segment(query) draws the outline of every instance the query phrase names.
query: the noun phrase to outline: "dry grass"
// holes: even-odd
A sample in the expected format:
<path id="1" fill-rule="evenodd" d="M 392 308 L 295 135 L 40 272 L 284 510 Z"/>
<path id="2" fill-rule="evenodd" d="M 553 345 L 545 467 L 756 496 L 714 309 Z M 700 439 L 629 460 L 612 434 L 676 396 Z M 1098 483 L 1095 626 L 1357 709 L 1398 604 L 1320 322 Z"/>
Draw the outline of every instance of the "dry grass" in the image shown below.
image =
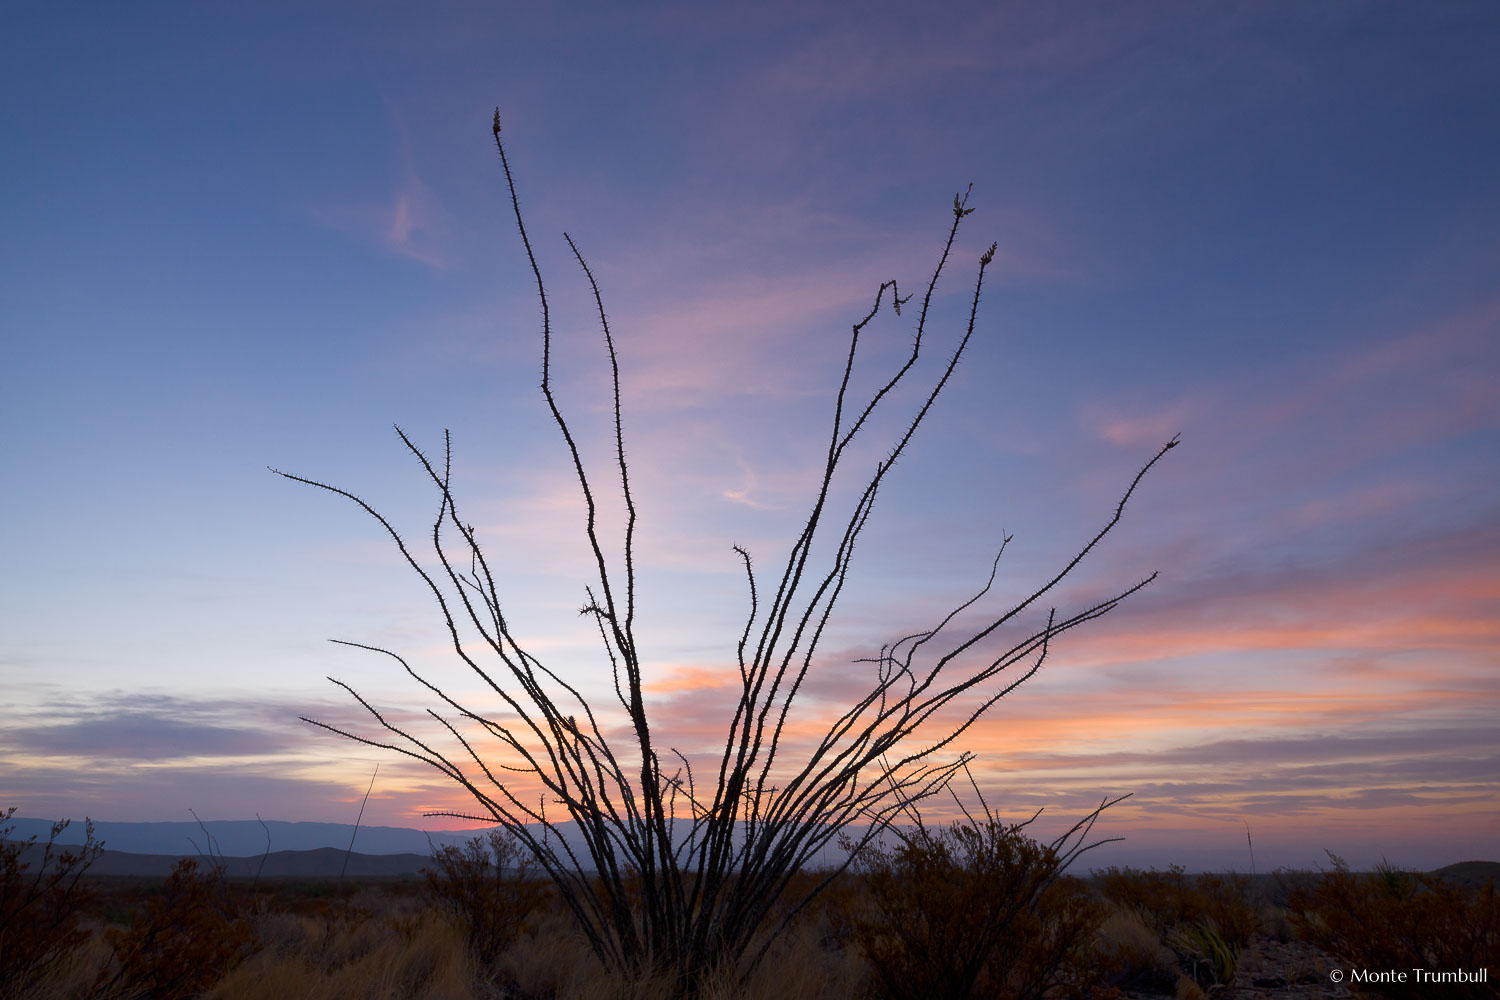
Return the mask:
<path id="1" fill-rule="evenodd" d="M 258 888 L 218 882 L 201 872 L 196 883 L 172 890 L 164 883 L 104 887 L 76 923 L 81 941 L 51 966 L 45 979 L 20 994 L 0 991 L 0 1000 L 138 1000 L 173 997 L 231 1000 L 651 1000 L 670 994 L 672 984 L 661 975 L 625 980 L 602 969 L 568 914 L 551 893 L 525 920 L 497 932 L 506 942 L 488 951 L 463 916 L 419 884 L 370 884 L 342 894 L 327 886 L 283 884 Z M 1195 999 L 1214 992 L 1202 976 L 1204 962 L 1183 953 L 1184 928 L 1201 926 L 1204 894 L 1222 914 L 1235 907 L 1234 880 L 1210 881 L 1209 892 L 1170 873 L 1144 873 L 1138 886 L 1124 872 L 1094 884 L 1097 922 L 1072 961 L 1088 967 L 1093 995 Z M 701 1000 L 882 1000 L 887 993 L 862 948 L 860 930 L 881 915 L 879 901 L 862 879 L 848 877 L 799 917 L 748 978 L 737 968 L 716 969 L 700 986 Z M 1332 872 L 1296 900 L 1301 907 L 1267 925 L 1310 924 L 1325 936 L 1339 929 L 1337 913 L 1357 908 L 1367 925 L 1379 915 L 1419 918 L 1446 935 L 1445 948 L 1470 938 L 1493 940 L 1493 890 L 1448 889 L 1415 877 L 1404 881 Z M 243 928 L 249 943 L 204 986 L 173 992 L 152 984 L 172 979 L 171 964 L 200 952 L 175 946 L 156 949 L 133 981 L 116 975 L 123 966 L 122 949 L 160 914 L 213 900 L 213 919 Z M 1042 994 L 1055 1000 L 1080 996 L 1075 979 Z M 1146 897 L 1172 909 L 1173 924 L 1137 905 Z M 1256 951 L 1275 942 L 1263 933 L 1243 953 L 1263 968 Z M 1016 995 L 1004 984 L 974 995 L 1001 998 Z M 1282 968 L 1288 983 L 1306 978 Z M 1169 898 L 1178 886 L 1194 892 Z M 169 966 L 165 971 L 148 968 L 153 961 Z M 200 930 L 213 922 L 199 917 Z"/>
<path id="2" fill-rule="evenodd" d="M 364 915 L 336 922 L 276 913 L 263 914 L 258 922 L 264 947 L 235 968 L 205 996 L 210 1000 L 286 1000 L 291 997 L 321 1000 L 360 997 L 375 1000 L 465 1000 L 482 995 L 476 992 L 477 971 L 466 944 L 464 929 L 434 911 L 418 918 Z"/>
<path id="3" fill-rule="evenodd" d="M 81 927 L 91 935 L 82 945 L 69 953 L 39 982 L 27 990 L 15 995 L 20 1000 L 94 1000 L 97 996 L 95 985 L 99 973 L 110 961 L 112 951 L 99 934 L 104 925 L 86 920 Z"/>
<path id="4" fill-rule="evenodd" d="M 1174 1000 L 1208 1000 L 1207 995 L 1199 985 L 1192 979 L 1185 975 L 1179 974 L 1175 987 Z"/>
<path id="5" fill-rule="evenodd" d="M 1099 928 L 1096 950 L 1100 962 L 1105 965 L 1116 982 L 1149 988 L 1169 987 L 1179 975 L 1176 956 L 1139 911 L 1111 903 L 1109 911 Z"/>
<path id="6" fill-rule="evenodd" d="M 671 992 L 669 981 L 660 974 L 631 981 L 609 974 L 597 961 L 567 915 L 555 909 L 531 927 L 501 955 L 494 967 L 495 979 L 509 990 L 507 996 L 534 998 L 566 997 L 581 1000 L 657 1000 Z M 855 1000 L 868 994 L 864 987 L 868 972 L 858 953 L 826 947 L 824 922 L 815 917 L 793 927 L 743 983 L 738 969 L 718 969 L 703 986 L 703 1000 Z"/>
<path id="7" fill-rule="evenodd" d="M 404 907 L 388 907 L 384 913 L 352 908 L 349 915 L 321 917 L 271 910 L 245 915 L 255 945 L 249 954 L 201 990 L 160 990 L 150 983 L 117 978 L 120 962 L 117 940 L 122 927 L 98 920 L 85 923 L 91 937 L 21 1000 L 139 1000 L 169 996 L 202 997 L 206 1000 L 341 1000 L 352 997 L 382 1000 L 486 1000 L 502 996 L 498 991 L 485 989 L 461 929 L 438 911 L 428 910 L 413 915 L 400 912 Z"/>

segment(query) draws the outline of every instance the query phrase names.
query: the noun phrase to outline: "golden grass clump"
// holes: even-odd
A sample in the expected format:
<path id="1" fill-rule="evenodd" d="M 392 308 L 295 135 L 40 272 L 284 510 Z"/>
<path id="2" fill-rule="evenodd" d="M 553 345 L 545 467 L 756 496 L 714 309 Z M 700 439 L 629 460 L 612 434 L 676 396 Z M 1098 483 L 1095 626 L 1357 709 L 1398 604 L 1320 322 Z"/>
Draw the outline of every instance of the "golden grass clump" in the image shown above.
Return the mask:
<path id="1" fill-rule="evenodd" d="M 286 1000 L 292 996 L 309 1000 L 342 1000 L 353 996 L 368 1000 L 470 1000 L 484 995 L 476 991 L 476 967 L 462 928 L 442 914 L 430 913 L 418 920 L 362 913 L 349 920 L 324 921 L 315 918 L 278 916 L 273 923 L 261 925 L 276 935 L 275 945 L 263 948 L 224 977 L 206 996 L 206 1000 Z"/>
<path id="2" fill-rule="evenodd" d="M 1179 976 L 1176 953 L 1167 946 L 1139 910 L 1106 902 L 1107 912 L 1098 929 L 1094 953 L 1103 973 L 1111 983 L 1138 988 L 1169 989 Z"/>

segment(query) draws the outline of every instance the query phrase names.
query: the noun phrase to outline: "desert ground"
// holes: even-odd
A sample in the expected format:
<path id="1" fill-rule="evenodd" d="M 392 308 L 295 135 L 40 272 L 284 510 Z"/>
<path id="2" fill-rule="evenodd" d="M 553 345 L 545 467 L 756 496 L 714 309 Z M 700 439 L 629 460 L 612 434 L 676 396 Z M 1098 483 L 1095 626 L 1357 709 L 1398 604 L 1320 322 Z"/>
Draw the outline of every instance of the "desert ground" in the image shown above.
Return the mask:
<path id="1" fill-rule="evenodd" d="M 893 851 L 846 872 L 799 912 L 773 908 L 762 933 L 786 923 L 759 963 L 729 960 L 702 973 L 687 992 L 667 969 L 630 976 L 602 967 L 556 889 L 524 866 L 496 864 L 505 852 L 476 839 L 466 850 L 444 848 L 421 877 L 368 875 L 318 878 L 230 874 L 211 859 L 179 859 L 169 876 L 88 875 L 76 853 L 38 854 L 39 845 L 5 842 L 0 891 L 0 998 L 22 1000 L 370 998 L 374 1000 L 635 1000 L 676 995 L 749 1000 L 900 1000 L 930 997 L 1250 1000 L 1257 997 L 1496 997 L 1500 967 L 1500 905 L 1494 892 L 1498 863 L 1472 862 L 1425 874 L 1396 870 L 1353 872 L 1335 862 L 1321 872 L 1283 870 L 1255 877 L 1112 868 L 1076 877 L 1047 870 L 1045 853 L 955 857 L 939 849 Z M 1487 972 L 1480 983 L 1349 983 L 1353 971 L 1418 969 Z M 785 898 L 799 899 L 820 874 L 802 873 Z M 995 844 L 1014 843 L 1002 829 Z"/>

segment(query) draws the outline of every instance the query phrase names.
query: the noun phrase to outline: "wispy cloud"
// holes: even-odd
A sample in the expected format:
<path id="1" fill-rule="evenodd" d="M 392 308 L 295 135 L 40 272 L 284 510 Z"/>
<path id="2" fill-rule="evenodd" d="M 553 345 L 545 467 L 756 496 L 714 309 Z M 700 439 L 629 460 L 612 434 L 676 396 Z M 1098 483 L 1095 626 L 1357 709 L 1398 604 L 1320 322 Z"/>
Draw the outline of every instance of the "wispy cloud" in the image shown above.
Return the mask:
<path id="1" fill-rule="evenodd" d="M 1361 555 L 1303 576 L 1230 575 L 1184 582 L 1058 642 L 1053 664 L 1003 702 L 963 737 L 962 748 L 979 754 L 976 771 L 985 787 L 1017 807 L 1047 804 L 1077 811 L 1095 804 L 1101 791 L 1137 791 L 1137 798 L 1113 819 L 1134 829 L 1166 829 L 1184 821 L 1203 824 L 1250 815 L 1287 833 L 1378 814 L 1389 829 L 1441 815 L 1467 837 L 1494 821 L 1495 768 L 1500 746 L 1490 721 L 1500 706 L 1500 692 L 1489 678 L 1500 644 L 1490 609 L 1497 595 L 1491 566 L 1498 545 L 1493 531 L 1480 530 L 1442 539 L 1408 539 L 1381 553 Z M 658 678 L 652 689 L 672 739 L 710 753 L 739 693 L 734 666 L 684 663 Z M 818 737 L 834 712 L 870 689 L 871 668 L 850 662 L 869 649 L 828 650 L 813 667 L 786 735 L 793 749 Z"/>
<path id="2" fill-rule="evenodd" d="M 412 168 L 408 167 L 403 178 L 386 201 L 331 205 L 314 209 L 312 215 L 319 223 L 371 244 L 389 253 L 412 260 L 434 269 L 449 269 L 455 262 L 449 247 L 452 225 L 451 217 L 438 198 Z"/>
<path id="3" fill-rule="evenodd" d="M 399 111 L 393 107 L 388 109 L 395 134 L 399 168 L 398 178 L 386 198 L 318 206 L 312 210 L 313 218 L 321 224 L 389 252 L 437 270 L 445 270 L 456 266 L 457 258 L 452 249 L 457 228 L 453 216 L 418 171 L 407 127 Z"/>
<path id="4" fill-rule="evenodd" d="M 1100 437 L 1112 444 L 1135 451 L 1151 447 L 1157 447 L 1189 427 L 1199 423 L 1205 408 L 1201 401 L 1195 399 L 1179 401 L 1164 408 L 1158 407 L 1143 411 L 1123 411 L 1116 409 L 1106 409 L 1096 404 L 1087 407 L 1083 418 L 1086 423 L 1095 426 Z"/>
<path id="5" fill-rule="evenodd" d="M 27 814 L 49 816 L 89 815 L 106 819 L 154 819 L 179 815 L 190 805 L 206 815 L 245 818 L 252 814 L 313 816 L 325 814 L 330 803 L 357 800 L 369 773 L 363 755 L 346 744 L 335 749 L 298 715 L 322 716 L 346 725 L 363 724 L 344 704 L 313 699 L 298 701 L 282 698 L 196 698 L 151 691 L 105 691 L 76 694 L 34 684 L 19 692 L 29 706 L 21 723 L 0 731 L 0 797 L 21 805 Z M 397 761 L 384 763 L 382 795 L 390 795 L 415 776 L 412 768 Z M 408 725 L 424 715 L 395 710 L 391 721 Z"/>

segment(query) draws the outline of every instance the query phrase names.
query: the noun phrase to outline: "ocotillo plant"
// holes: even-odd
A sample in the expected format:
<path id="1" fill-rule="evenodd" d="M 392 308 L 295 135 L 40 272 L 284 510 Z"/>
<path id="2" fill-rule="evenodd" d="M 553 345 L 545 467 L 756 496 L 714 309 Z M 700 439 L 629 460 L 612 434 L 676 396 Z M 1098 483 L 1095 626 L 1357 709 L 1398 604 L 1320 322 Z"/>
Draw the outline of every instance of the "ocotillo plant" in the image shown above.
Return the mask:
<path id="1" fill-rule="evenodd" d="M 584 531 L 596 571 L 582 612 L 595 623 L 612 671 L 614 697 L 629 724 L 626 740 L 606 736 L 609 720 L 575 684 L 531 654 L 504 612 L 491 563 L 450 488 L 451 439 L 446 435 L 440 464 L 398 427 L 397 434 L 436 490 L 438 510 L 431 527 L 432 565 L 425 565 L 392 523 L 361 496 L 315 479 L 281 474 L 350 499 L 377 520 L 430 590 L 457 655 L 497 699 L 488 712 L 456 701 L 389 649 L 346 643 L 393 657 L 452 714 L 428 713 L 456 742 L 452 753 L 394 724 L 349 685 L 337 680 L 386 731 L 375 737 L 307 718 L 340 736 L 423 760 L 468 791 L 479 813 L 435 813 L 496 823 L 513 832 L 557 886 L 597 955 L 607 965 L 631 973 L 665 969 L 688 994 L 706 971 L 732 963 L 753 967 L 775 935 L 751 944 L 793 876 L 842 833 L 859 830 L 854 847 L 874 841 L 897 816 L 941 791 L 970 757 L 949 749 L 994 704 L 1037 671 L 1057 636 L 1106 613 L 1156 578 L 1154 573 L 1100 602 L 1060 615 L 1054 607 L 1040 627 L 1018 628 L 1022 613 L 1036 609 L 1118 523 L 1139 482 L 1177 440 L 1168 441 L 1138 472 L 1106 523 L 1058 571 L 1015 605 L 983 616 L 983 623 L 955 640 L 942 637 L 961 614 L 977 615 L 994 582 L 1003 543 L 982 589 L 931 626 L 886 645 L 874 662 L 869 691 L 839 713 L 810 746 L 790 739 L 787 717 L 811 670 L 878 492 L 945 387 L 974 335 L 980 294 L 997 247 L 979 257 L 964 329 L 948 359 L 842 517 L 831 511 L 852 444 L 913 370 L 927 341 L 929 308 L 968 208 L 969 193 L 954 196 L 947 238 L 917 310 L 911 351 L 869 398 L 855 398 L 850 387 L 863 332 L 884 306 L 900 312 L 909 303 L 892 280 L 880 284 L 869 311 L 852 326 L 821 474 L 805 524 L 775 576 L 759 576 L 746 549 L 733 547 L 747 577 L 749 608 L 729 676 L 737 672 L 739 693 L 710 775 L 696 774 L 686 755 L 657 742 L 636 633 L 635 507 L 621 415 L 619 363 L 598 283 L 572 237 L 563 234 L 590 288 L 610 363 L 615 465 L 625 512 L 621 556 L 609 557 L 599 529 L 596 486 L 552 389 L 553 332 L 549 296 L 522 214 L 496 111 L 492 131 L 541 307 L 542 394 L 568 453 L 586 506 Z M 814 564 L 814 544 L 833 524 L 838 534 L 825 564 Z M 563 838 L 554 802 L 582 837 L 581 853 Z M 984 644 L 1007 625 L 1020 630 L 998 655 Z M 479 752 L 479 736 L 500 743 L 503 759 Z"/>

